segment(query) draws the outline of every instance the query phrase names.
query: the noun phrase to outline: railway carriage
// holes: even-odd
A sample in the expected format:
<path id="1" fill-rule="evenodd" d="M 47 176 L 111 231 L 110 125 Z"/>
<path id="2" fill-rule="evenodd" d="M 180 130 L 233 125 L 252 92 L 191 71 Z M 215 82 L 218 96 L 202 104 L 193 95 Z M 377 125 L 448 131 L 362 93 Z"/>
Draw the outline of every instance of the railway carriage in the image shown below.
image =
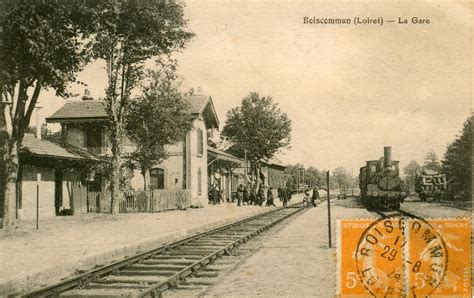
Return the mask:
<path id="1" fill-rule="evenodd" d="M 403 190 L 403 183 L 399 176 L 399 161 L 391 161 L 391 147 L 384 147 L 384 156 L 378 160 L 374 160 L 366 161 L 366 165 L 360 168 L 359 181 L 359 185 L 361 193 L 360 198 L 362 204 L 369 210 L 397 210 L 400 208 L 400 204 L 404 201 L 406 194 Z"/>
<path id="2" fill-rule="evenodd" d="M 425 169 L 425 170 L 417 172 L 415 178 L 415 190 L 419 196 L 422 201 L 427 201 L 427 199 L 431 197 L 436 201 L 439 201 L 444 195 L 447 189 L 447 185 L 446 176 L 436 171 Z"/>

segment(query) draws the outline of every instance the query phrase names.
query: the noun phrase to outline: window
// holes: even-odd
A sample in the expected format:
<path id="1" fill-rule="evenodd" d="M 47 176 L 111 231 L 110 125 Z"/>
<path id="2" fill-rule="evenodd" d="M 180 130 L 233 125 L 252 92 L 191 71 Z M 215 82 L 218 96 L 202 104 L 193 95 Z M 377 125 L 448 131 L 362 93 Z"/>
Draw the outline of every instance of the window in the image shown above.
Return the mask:
<path id="1" fill-rule="evenodd" d="M 164 189 L 165 187 L 165 173 L 163 169 L 157 168 L 155 169 L 151 169 L 150 172 L 150 188 L 151 190 L 158 189 Z"/>
<path id="2" fill-rule="evenodd" d="M 198 150 L 197 154 L 199 155 L 203 155 L 204 150 L 203 145 L 204 142 L 203 137 L 203 131 L 201 129 L 197 129 L 197 138 L 198 138 L 197 142 L 198 146 Z"/>
<path id="3" fill-rule="evenodd" d="M 103 140 L 102 141 L 103 135 L 103 133 L 101 128 L 96 126 L 87 126 L 85 129 L 85 146 L 88 152 L 94 153 L 97 154 L 101 154 L 102 152 Z"/>
<path id="4" fill-rule="evenodd" d="M 197 175 L 198 181 L 198 194 L 201 194 L 202 192 L 202 175 L 201 170 L 199 167 Z"/>

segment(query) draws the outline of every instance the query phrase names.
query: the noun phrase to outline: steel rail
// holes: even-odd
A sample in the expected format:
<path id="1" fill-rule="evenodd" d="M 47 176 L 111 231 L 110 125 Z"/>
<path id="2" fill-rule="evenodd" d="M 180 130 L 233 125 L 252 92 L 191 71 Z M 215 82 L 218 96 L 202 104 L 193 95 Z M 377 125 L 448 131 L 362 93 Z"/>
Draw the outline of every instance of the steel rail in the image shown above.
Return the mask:
<path id="1" fill-rule="evenodd" d="M 286 209 L 293 208 L 295 211 L 251 232 L 220 249 L 186 267 L 165 281 L 153 286 L 148 290 L 139 294 L 140 296 L 147 295 L 147 293 L 158 293 L 163 291 L 159 289 L 166 289 L 177 283 L 178 280 L 188 276 L 214 260 L 218 257 L 226 253 L 237 245 L 260 233 L 264 230 L 286 218 L 303 210 L 302 208 L 297 208 L 294 206 L 302 203 L 298 203 L 288 208 L 280 208 L 240 220 L 233 223 L 212 229 L 208 231 L 191 236 L 169 244 L 163 245 L 159 247 L 111 264 L 82 273 L 53 285 L 42 288 L 25 295 L 25 297 L 34 297 L 57 296 L 62 293 L 79 287 L 83 287 L 92 282 L 97 281 L 102 278 L 126 267 L 136 264 L 141 261 L 166 252 L 186 244 L 203 237 L 215 234 L 227 229 L 244 224 L 257 219 L 270 216 Z M 155 294 L 150 294 L 153 298 Z"/>
<path id="2" fill-rule="evenodd" d="M 413 218 L 419 219 L 422 218 L 418 216 L 403 210 L 399 209 L 400 210 L 392 211 L 394 213 L 387 214 L 389 213 L 384 213 L 384 211 L 377 210 L 371 211 L 376 213 L 383 218 L 387 218 L 392 216 L 395 215 L 402 215 Z"/>
<path id="3" fill-rule="evenodd" d="M 244 236 L 209 255 L 204 257 L 198 261 L 175 274 L 170 277 L 166 280 L 146 290 L 138 295 L 138 297 L 160 297 L 161 293 L 165 291 L 170 288 L 175 287 L 179 280 L 181 280 L 192 274 L 214 260 L 218 257 L 228 253 L 232 249 L 242 243 L 268 229 L 276 224 L 293 215 L 304 210 L 304 208 L 300 208 L 295 211 L 291 213 L 287 214 L 252 232 Z"/>

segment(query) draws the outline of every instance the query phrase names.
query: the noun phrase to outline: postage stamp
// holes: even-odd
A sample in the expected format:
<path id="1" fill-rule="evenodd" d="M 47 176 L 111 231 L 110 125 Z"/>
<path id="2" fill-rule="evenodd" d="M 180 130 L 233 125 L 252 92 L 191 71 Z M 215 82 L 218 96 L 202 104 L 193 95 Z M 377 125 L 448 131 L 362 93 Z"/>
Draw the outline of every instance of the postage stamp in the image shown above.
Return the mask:
<path id="1" fill-rule="evenodd" d="M 471 224 L 469 218 L 449 218 L 433 219 L 409 218 L 398 215 L 378 219 L 339 219 L 338 224 L 337 268 L 338 294 L 342 297 L 366 297 L 370 296 L 383 297 L 471 297 L 472 290 L 471 267 L 471 241 L 465 241 L 471 237 Z"/>

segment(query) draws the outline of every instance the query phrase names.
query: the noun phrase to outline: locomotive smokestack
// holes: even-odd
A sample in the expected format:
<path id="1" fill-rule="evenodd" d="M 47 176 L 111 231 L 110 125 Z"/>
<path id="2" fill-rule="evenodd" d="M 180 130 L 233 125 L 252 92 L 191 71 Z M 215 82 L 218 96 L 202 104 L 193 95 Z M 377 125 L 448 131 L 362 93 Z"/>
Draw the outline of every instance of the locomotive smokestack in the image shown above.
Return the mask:
<path id="1" fill-rule="evenodd" d="M 384 166 L 387 167 L 391 166 L 391 147 L 384 147 Z"/>

